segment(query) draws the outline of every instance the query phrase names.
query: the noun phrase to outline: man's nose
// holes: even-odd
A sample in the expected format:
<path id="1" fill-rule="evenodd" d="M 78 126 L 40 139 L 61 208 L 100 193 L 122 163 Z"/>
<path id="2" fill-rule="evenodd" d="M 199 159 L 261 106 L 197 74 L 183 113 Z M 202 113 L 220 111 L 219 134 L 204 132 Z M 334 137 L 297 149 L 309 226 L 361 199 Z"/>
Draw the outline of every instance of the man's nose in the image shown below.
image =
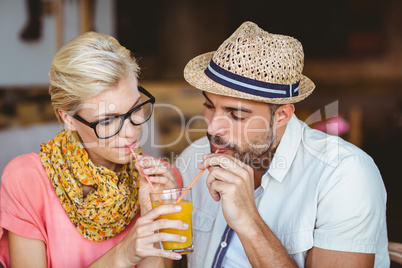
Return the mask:
<path id="1" fill-rule="evenodd" d="M 228 117 L 229 116 L 223 115 L 216 115 L 211 118 L 210 122 L 206 122 L 208 123 L 208 134 L 213 135 L 217 135 L 222 136 L 230 132 L 232 126 L 231 122 Z"/>

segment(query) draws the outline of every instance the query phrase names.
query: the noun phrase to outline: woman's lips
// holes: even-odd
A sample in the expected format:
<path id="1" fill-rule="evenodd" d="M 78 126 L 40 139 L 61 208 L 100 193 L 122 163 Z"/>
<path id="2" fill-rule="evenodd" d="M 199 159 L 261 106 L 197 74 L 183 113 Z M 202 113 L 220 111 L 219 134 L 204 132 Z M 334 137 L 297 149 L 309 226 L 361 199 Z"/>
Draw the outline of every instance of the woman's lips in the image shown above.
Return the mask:
<path id="1" fill-rule="evenodd" d="M 138 142 L 136 141 L 138 140 L 135 141 L 131 144 L 127 146 L 130 150 L 132 149 L 136 149 L 135 148 Z"/>
<path id="2" fill-rule="evenodd" d="M 129 148 L 133 148 L 135 151 L 136 144 L 137 146 L 137 141 L 135 141 L 131 144 L 127 145 L 123 147 L 115 147 L 119 150 L 122 151 L 126 151 L 131 152 L 131 149 Z"/>

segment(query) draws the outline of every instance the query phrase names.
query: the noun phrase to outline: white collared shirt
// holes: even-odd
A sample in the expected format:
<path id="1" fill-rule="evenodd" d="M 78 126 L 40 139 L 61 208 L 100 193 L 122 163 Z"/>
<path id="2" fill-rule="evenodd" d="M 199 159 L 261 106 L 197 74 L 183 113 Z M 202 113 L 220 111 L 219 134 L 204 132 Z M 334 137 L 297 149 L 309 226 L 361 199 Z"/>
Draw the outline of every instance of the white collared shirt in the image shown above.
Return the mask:
<path id="1" fill-rule="evenodd" d="M 387 247 L 386 212 L 386 192 L 381 176 L 373 160 L 359 148 L 341 139 L 310 128 L 293 116 L 287 125 L 284 135 L 277 149 L 269 169 L 262 178 L 261 185 L 263 192 L 256 205 L 261 216 L 299 267 L 304 267 L 307 251 L 313 247 L 317 247 L 330 250 L 369 253 L 375 253 L 375 267 L 389 267 L 390 263 Z M 209 194 L 205 181 L 208 174 L 207 169 L 192 188 L 194 208 L 193 216 L 194 252 L 188 255 L 188 268 L 211 267 L 217 247 L 230 245 L 221 244 L 221 237 L 227 225 L 222 212 L 220 202 L 215 202 Z M 184 186 L 188 185 L 199 172 L 198 165 L 202 160 L 202 155 L 211 152 L 207 138 L 201 138 L 188 147 L 175 162 L 183 176 Z M 252 267 L 248 263 L 246 267 Z"/>
<path id="2" fill-rule="evenodd" d="M 222 263 L 222 267 L 227 268 L 236 268 L 249 267 L 250 265 L 248 261 L 247 256 L 242 245 L 240 240 L 236 233 L 234 232 L 233 236 L 230 243 L 225 256 Z M 254 197 L 256 200 L 257 203 L 258 201 L 260 196 L 263 194 L 264 190 L 260 185 L 254 192 Z"/>

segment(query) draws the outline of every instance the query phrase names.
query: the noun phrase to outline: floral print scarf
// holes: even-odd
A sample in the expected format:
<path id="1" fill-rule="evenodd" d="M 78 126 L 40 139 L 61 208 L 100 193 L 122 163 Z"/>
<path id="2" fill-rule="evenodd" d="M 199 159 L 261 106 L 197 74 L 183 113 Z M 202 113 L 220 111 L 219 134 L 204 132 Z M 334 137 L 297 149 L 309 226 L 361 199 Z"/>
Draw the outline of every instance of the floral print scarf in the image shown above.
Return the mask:
<path id="1" fill-rule="evenodd" d="M 77 141 L 71 131 L 65 129 L 56 135 L 54 139 L 42 144 L 40 154 L 42 163 L 61 203 L 70 219 L 78 231 L 85 238 L 91 241 L 102 241 L 114 236 L 124 230 L 130 223 L 131 219 L 135 216 L 139 209 L 138 200 L 138 189 L 139 185 L 138 180 L 139 174 L 135 166 L 135 160 L 122 166 L 119 172 L 112 171 L 102 166 L 96 165 L 89 159 L 88 154 L 81 142 Z M 95 188 L 84 197 L 82 185 L 89 185 Z"/>

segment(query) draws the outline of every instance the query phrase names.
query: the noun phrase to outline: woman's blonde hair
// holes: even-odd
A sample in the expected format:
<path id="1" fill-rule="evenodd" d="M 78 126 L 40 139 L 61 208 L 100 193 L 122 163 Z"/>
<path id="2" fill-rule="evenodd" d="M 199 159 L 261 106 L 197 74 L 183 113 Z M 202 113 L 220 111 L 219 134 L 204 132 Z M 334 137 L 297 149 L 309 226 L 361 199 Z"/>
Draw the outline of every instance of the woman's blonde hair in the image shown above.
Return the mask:
<path id="1" fill-rule="evenodd" d="M 67 43 L 57 52 L 52 61 L 49 76 L 50 82 L 49 91 L 51 98 L 51 102 L 58 120 L 63 123 L 58 111 L 62 110 L 73 113 L 82 101 L 97 95 L 106 90 L 117 85 L 123 79 L 130 76 L 134 79 L 138 79 L 140 69 L 135 59 L 129 50 L 124 47 L 114 38 L 105 34 L 91 32 L 87 32 L 71 40 Z"/>

